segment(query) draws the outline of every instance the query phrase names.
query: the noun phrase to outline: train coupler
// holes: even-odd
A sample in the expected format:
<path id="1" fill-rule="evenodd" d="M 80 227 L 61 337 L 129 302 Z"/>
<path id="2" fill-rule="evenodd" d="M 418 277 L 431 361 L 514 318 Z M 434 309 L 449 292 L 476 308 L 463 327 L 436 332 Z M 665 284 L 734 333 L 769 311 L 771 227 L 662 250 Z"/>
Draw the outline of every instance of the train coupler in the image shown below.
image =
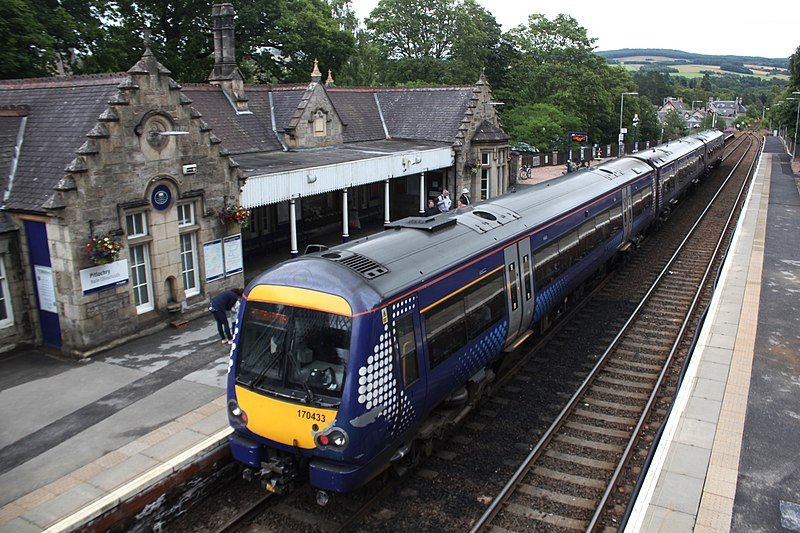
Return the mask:
<path id="1" fill-rule="evenodd" d="M 279 495 L 287 492 L 291 487 L 294 480 L 298 474 L 298 470 L 295 462 L 292 458 L 287 457 L 283 458 L 274 458 L 261 463 L 260 479 L 262 487 L 268 491 Z"/>

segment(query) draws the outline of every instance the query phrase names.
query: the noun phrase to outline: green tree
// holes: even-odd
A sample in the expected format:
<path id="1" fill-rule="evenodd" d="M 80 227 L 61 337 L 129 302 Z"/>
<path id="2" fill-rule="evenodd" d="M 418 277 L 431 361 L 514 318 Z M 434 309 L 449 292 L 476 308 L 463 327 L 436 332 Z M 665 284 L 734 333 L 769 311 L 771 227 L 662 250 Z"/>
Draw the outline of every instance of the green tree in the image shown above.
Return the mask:
<path id="1" fill-rule="evenodd" d="M 428 58 L 441 61 L 448 57 L 456 34 L 456 7 L 455 0 L 380 0 L 377 6 L 366 19 L 365 23 L 373 38 L 381 47 L 386 57 L 391 60 Z"/>
<path id="2" fill-rule="evenodd" d="M 314 59 L 319 59 L 320 68 L 323 72 L 329 69 L 335 72 L 342 71 L 355 47 L 355 39 L 349 29 L 342 29 L 353 22 L 346 14 L 343 19 L 334 18 L 332 6 L 324 0 L 254 0 L 242 6 L 237 22 L 237 53 L 252 60 L 256 68 L 253 76 L 260 81 L 297 82 L 308 81 Z M 338 2 L 337 12 L 341 15 L 343 2 Z"/>
<path id="3" fill-rule="evenodd" d="M 0 5 L 0 79 L 18 78 L 44 76 L 49 74 L 54 70 L 56 61 L 52 39 L 36 18 L 28 2 L 21 0 L 4 0 Z"/>
<path id="4" fill-rule="evenodd" d="M 525 143 L 541 151 L 565 149 L 567 144 L 567 132 L 572 131 L 580 131 L 583 126 L 583 121 L 578 117 L 567 114 L 552 104 L 538 103 L 521 105 L 507 111 L 503 111 L 501 116 L 504 128 L 511 138 L 511 143 Z"/>
<path id="5" fill-rule="evenodd" d="M 671 109 L 667 114 L 664 120 L 663 126 L 664 128 L 663 140 L 665 142 L 677 139 L 685 135 L 686 131 L 685 123 L 680 113 L 676 109 Z"/>
<path id="6" fill-rule="evenodd" d="M 502 83 L 501 75 L 510 47 L 503 43 L 501 29 L 494 16 L 474 0 L 381 0 L 365 22 L 372 41 L 379 48 L 381 56 L 381 82 L 389 84 L 412 83 L 462 84 L 476 82 L 482 69 L 486 69 L 491 83 Z"/>
<path id="7" fill-rule="evenodd" d="M 790 58 L 790 86 L 793 90 L 800 91 L 800 44 L 796 49 L 794 53 Z"/>
<path id="8" fill-rule="evenodd" d="M 542 15 L 530 15 L 527 25 L 521 25 L 507 33 L 506 37 L 513 46 L 517 54 L 510 63 L 505 85 L 496 91 L 496 95 L 512 109 L 532 102 L 551 104 L 569 115 L 578 117 L 581 121 L 580 131 L 588 131 L 591 140 L 604 143 L 616 138 L 619 110 L 615 103 L 619 101 L 619 93 L 635 90 L 629 74 L 620 65 L 608 65 L 605 59 L 593 53 L 594 40 L 588 37 L 585 29 L 580 26 L 574 18 L 561 14 L 551 21 Z M 626 114 L 630 109 L 630 119 L 638 109 L 636 105 L 629 106 L 626 101 Z"/>
<path id="9" fill-rule="evenodd" d="M 455 21 L 456 31 L 450 53 L 447 58 L 445 83 L 457 84 L 464 83 L 474 83 L 478 78 L 482 69 L 497 65 L 504 51 L 501 42 L 502 31 L 494 16 L 481 6 L 474 0 L 464 0 L 457 10 Z M 502 83 L 502 80 L 493 77 L 500 69 L 492 68 L 488 75 L 492 83 Z"/>

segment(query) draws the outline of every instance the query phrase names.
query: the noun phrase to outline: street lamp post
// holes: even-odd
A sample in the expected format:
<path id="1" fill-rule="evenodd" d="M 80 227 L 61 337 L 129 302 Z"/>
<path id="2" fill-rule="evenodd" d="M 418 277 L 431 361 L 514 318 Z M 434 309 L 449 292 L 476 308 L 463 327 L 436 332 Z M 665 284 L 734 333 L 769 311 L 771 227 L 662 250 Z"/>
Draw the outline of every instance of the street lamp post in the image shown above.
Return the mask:
<path id="1" fill-rule="evenodd" d="M 792 161 L 796 158 L 797 139 L 797 135 L 798 125 L 800 125 L 800 99 L 798 99 L 796 122 L 794 134 L 794 143 L 793 148 Z M 800 95 L 800 91 L 796 91 L 791 94 Z"/>
<path id="2" fill-rule="evenodd" d="M 622 157 L 624 136 L 623 127 L 623 118 L 624 96 L 627 95 L 638 95 L 638 92 L 621 92 L 620 107 L 619 135 L 619 142 L 618 157 Z"/>

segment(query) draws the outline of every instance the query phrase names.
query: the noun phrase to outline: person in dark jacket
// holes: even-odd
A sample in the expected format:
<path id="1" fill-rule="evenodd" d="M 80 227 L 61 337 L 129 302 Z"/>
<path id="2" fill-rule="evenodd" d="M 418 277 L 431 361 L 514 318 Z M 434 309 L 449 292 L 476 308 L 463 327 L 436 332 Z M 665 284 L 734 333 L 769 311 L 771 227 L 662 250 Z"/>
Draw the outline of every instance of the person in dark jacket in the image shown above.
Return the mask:
<path id="1" fill-rule="evenodd" d="M 462 190 L 462 194 L 460 195 L 459 200 L 463 205 L 463 206 L 467 206 L 471 204 L 470 192 L 468 188 L 463 188 Z"/>
<path id="2" fill-rule="evenodd" d="M 436 215 L 440 212 L 438 208 L 436 207 L 436 203 L 434 199 L 430 198 L 428 201 L 427 208 L 426 208 L 424 213 L 427 217 Z"/>
<path id="3" fill-rule="evenodd" d="M 243 293 L 243 289 L 239 288 L 232 289 L 223 291 L 211 299 L 209 310 L 216 321 L 219 334 L 223 344 L 232 344 L 232 337 L 228 320 L 228 312 L 237 304 Z"/>

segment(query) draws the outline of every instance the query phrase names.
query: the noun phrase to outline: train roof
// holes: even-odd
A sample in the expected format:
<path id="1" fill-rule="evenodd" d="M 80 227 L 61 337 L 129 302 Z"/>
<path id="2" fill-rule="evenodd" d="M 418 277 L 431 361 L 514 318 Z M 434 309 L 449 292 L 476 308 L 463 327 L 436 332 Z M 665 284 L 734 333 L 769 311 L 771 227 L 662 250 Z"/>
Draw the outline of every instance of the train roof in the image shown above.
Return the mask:
<path id="1" fill-rule="evenodd" d="M 278 267 L 280 272 L 269 271 L 256 279 L 254 283 L 274 283 L 286 278 L 293 268 L 313 270 L 336 268 L 349 270 L 350 274 L 341 273 L 343 280 L 350 280 L 354 271 L 382 298 L 395 296 L 494 246 L 498 246 L 557 217 L 618 189 L 625 183 L 652 170 L 649 166 L 634 158 L 620 158 L 599 166 L 569 174 L 483 202 L 430 217 L 410 217 L 394 222 L 382 232 L 293 260 Z"/>
<path id="2" fill-rule="evenodd" d="M 724 134 L 720 131 L 715 129 L 700 131 L 692 136 L 695 137 L 707 143 L 715 140 L 724 138 Z"/>
<path id="3" fill-rule="evenodd" d="M 637 152 L 629 156 L 649 163 L 658 169 L 659 168 L 670 163 L 683 156 L 691 153 L 695 150 L 704 146 L 704 142 L 696 137 L 683 137 L 683 138 L 660 145 L 647 150 Z"/>

